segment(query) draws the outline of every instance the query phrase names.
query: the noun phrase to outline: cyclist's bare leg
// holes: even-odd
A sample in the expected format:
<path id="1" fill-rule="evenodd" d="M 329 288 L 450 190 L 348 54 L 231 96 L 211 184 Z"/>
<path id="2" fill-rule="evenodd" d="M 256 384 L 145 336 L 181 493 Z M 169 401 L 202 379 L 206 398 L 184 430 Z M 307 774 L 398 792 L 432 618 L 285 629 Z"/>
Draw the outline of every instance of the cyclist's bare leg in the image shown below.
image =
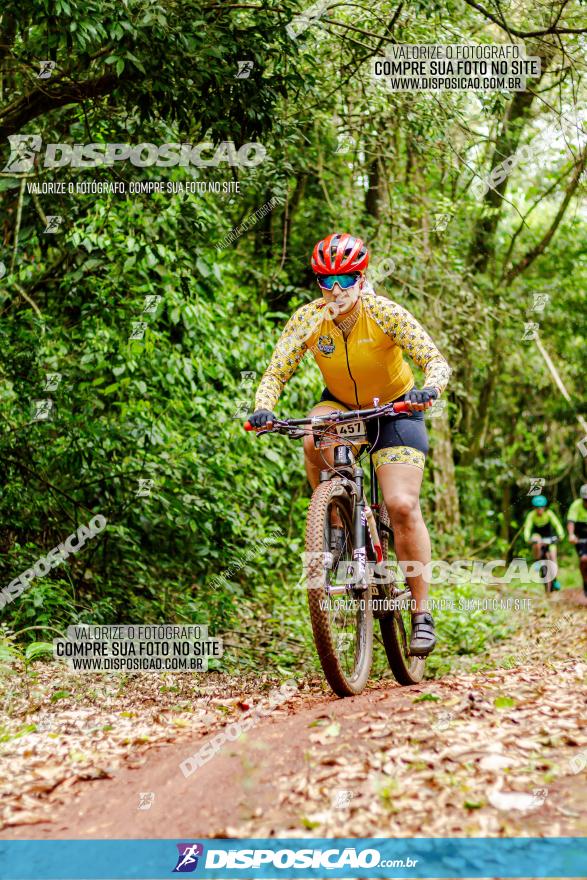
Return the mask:
<path id="1" fill-rule="evenodd" d="M 431 546 L 428 531 L 423 519 L 419 502 L 419 495 L 423 477 L 423 470 L 412 465 L 401 463 L 387 463 L 377 469 L 377 476 L 389 515 L 394 534 L 395 551 L 399 562 L 416 561 L 425 566 L 431 561 Z M 427 611 L 428 583 L 423 573 L 406 577 L 415 601 L 415 612 Z"/>
<path id="2" fill-rule="evenodd" d="M 554 573 L 551 579 L 552 581 L 556 580 L 558 575 L 557 554 L 557 550 L 556 545 L 550 545 L 549 550 L 547 554 L 547 558 L 555 563 L 556 568 Z"/>
<path id="3" fill-rule="evenodd" d="M 331 466 L 333 462 L 333 447 L 325 448 L 319 450 L 315 448 L 312 434 L 308 434 L 303 440 L 305 467 L 308 480 L 312 489 L 315 489 L 319 482 L 320 471 L 326 468 L 325 459 Z M 318 404 L 308 413 L 308 417 L 328 414 L 334 410 L 331 405 Z"/>
<path id="4" fill-rule="evenodd" d="M 333 465 L 333 447 L 329 447 L 320 449 L 315 449 L 313 436 L 311 434 L 304 437 L 303 443 L 305 466 L 307 477 L 313 491 L 319 483 L 320 471 L 327 467 L 326 461 L 329 465 Z M 334 407 L 329 404 L 318 404 L 309 412 L 308 417 L 323 415 L 330 413 L 342 407 Z M 331 522 L 333 526 L 341 527 L 342 523 L 336 510 L 332 513 Z"/>

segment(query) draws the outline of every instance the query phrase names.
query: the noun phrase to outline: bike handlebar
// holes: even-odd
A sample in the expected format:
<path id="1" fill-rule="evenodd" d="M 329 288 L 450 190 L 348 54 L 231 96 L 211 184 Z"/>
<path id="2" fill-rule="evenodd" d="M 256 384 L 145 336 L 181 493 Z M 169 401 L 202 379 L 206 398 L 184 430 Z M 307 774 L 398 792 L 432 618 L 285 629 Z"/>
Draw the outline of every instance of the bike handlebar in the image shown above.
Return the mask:
<path id="1" fill-rule="evenodd" d="M 275 429 L 286 429 L 290 427 L 295 427 L 312 424 L 315 418 L 321 418 L 328 419 L 338 423 L 342 423 L 372 416 L 376 414 L 385 414 L 389 415 L 412 412 L 411 405 L 404 401 L 398 401 L 398 402 L 361 410 L 347 411 L 334 411 L 323 416 L 307 417 L 303 419 L 297 419 L 277 420 L 272 423 L 272 429 L 265 426 L 261 428 L 254 428 L 248 420 L 243 424 L 246 431 L 271 431 Z"/>

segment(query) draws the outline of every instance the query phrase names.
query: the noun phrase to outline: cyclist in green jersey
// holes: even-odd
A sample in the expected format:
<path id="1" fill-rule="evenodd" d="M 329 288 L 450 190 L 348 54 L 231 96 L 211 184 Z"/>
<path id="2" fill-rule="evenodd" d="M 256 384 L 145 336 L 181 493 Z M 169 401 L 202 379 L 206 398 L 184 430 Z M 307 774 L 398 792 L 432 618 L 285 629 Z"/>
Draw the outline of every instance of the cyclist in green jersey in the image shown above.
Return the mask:
<path id="1" fill-rule="evenodd" d="M 580 570 L 583 582 L 583 590 L 586 597 L 587 595 L 587 484 L 583 484 L 580 489 L 579 497 L 572 502 L 567 515 L 567 523 L 568 535 L 570 543 L 574 544 L 578 554 Z"/>
<path id="2" fill-rule="evenodd" d="M 524 542 L 532 544 L 533 555 L 536 560 L 541 559 L 543 539 L 551 539 L 557 536 L 561 541 L 565 536 L 564 529 L 559 519 L 553 511 L 548 508 L 548 499 L 543 495 L 538 495 L 532 498 L 532 510 L 527 514 L 524 524 Z M 546 558 L 551 560 L 556 564 L 557 556 L 555 544 L 549 544 Z M 558 591 L 561 587 L 559 581 L 555 578 L 552 584 L 552 589 Z"/>

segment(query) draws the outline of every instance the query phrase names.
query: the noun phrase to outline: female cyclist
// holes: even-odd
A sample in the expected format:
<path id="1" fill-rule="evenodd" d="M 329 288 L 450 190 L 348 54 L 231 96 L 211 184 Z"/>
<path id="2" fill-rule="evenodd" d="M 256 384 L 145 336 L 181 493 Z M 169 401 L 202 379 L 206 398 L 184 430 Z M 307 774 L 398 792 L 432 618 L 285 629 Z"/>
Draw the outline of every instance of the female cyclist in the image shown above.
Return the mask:
<path id="1" fill-rule="evenodd" d="M 419 323 L 406 309 L 385 297 L 376 295 L 365 279 L 370 254 L 362 240 L 346 233 L 335 233 L 317 243 L 310 261 L 322 296 L 300 307 L 287 323 L 259 385 L 255 399 L 255 411 L 248 419 L 254 428 L 270 426 L 275 417 L 273 411 L 286 383 L 292 376 L 306 351 L 311 351 L 323 375 L 325 387 L 320 400 L 308 415 L 316 416 L 339 410 L 370 407 L 377 397 L 381 404 L 404 399 L 411 405 L 411 413 L 383 417 L 365 423 L 378 478 L 393 530 L 396 555 L 400 564 L 414 561 L 422 565 L 412 567 L 420 572 L 431 559 L 430 539 L 420 508 L 419 497 L 428 442 L 423 413 L 446 387 L 450 371 L 446 361 Z M 404 568 L 415 603 L 412 615 L 411 653 L 419 656 L 428 655 L 435 645 L 434 621 L 428 610 L 428 584 L 423 574 L 410 575 Z M 304 439 L 305 466 L 310 485 L 315 489 L 324 464 L 320 452 L 314 448 L 313 436 Z M 425 384 L 421 390 L 416 389 L 413 373 L 403 354 L 424 370 Z"/>

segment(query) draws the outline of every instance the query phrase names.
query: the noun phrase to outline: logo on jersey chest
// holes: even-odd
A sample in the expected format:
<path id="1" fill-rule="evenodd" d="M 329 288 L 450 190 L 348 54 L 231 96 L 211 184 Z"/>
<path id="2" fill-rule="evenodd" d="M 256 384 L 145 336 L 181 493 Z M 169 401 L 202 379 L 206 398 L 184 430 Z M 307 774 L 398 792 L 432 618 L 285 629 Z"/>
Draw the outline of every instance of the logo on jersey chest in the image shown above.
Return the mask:
<path id="1" fill-rule="evenodd" d="M 329 355 L 333 353 L 335 349 L 335 345 L 331 336 L 329 335 L 324 335 L 319 337 L 317 346 L 320 351 L 325 355 Z"/>

